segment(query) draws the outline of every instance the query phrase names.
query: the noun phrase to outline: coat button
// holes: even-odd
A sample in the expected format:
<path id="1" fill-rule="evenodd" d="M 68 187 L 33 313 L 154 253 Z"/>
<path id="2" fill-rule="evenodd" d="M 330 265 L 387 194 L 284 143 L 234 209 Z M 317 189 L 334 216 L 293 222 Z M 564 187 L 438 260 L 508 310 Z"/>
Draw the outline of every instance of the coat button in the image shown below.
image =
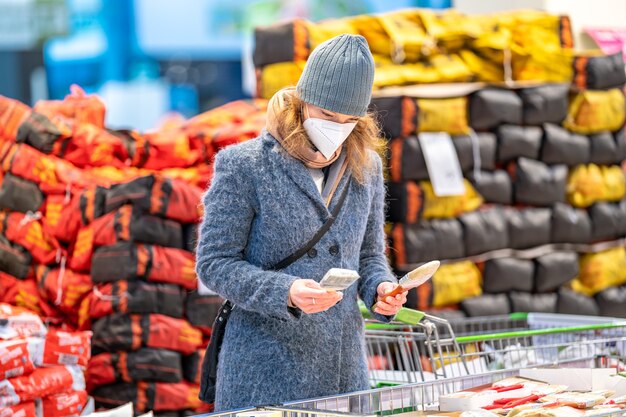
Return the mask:
<path id="1" fill-rule="evenodd" d="M 308 252 L 308 256 L 311 258 L 315 258 L 317 255 L 317 250 L 315 248 L 311 248 Z"/>
<path id="2" fill-rule="evenodd" d="M 339 247 L 336 245 L 334 245 L 329 247 L 329 253 L 334 256 L 336 256 L 339 252 Z"/>

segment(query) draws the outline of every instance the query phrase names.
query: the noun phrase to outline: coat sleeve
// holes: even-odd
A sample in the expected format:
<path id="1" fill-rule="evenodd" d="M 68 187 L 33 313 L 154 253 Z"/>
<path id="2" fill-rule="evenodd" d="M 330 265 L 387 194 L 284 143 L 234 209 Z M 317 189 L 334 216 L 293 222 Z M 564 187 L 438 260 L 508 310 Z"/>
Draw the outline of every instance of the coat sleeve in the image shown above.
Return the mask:
<path id="1" fill-rule="evenodd" d="M 300 314 L 299 310 L 288 308 L 289 289 L 297 277 L 274 271 L 266 271 L 246 261 L 244 254 L 255 212 L 255 193 L 253 181 L 246 169 L 242 168 L 245 156 L 239 155 L 226 148 L 215 157 L 214 176 L 210 187 L 203 198 L 204 210 L 203 222 L 200 227 L 196 258 L 196 272 L 199 278 L 208 288 L 241 308 L 275 318 L 288 320 L 298 318 Z"/>
<path id="2" fill-rule="evenodd" d="M 385 215 L 385 189 L 383 180 L 382 165 L 380 157 L 374 154 L 375 168 L 371 184 L 372 189 L 371 196 L 371 202 L 366 229 L 360 252 L 360 260 L 359 273 L 361 277 L 359 281 L 359 295 L 370 312 L 377 296 L 377 288 L 381 282 L 398 282 L 391 271 L 385 254 L 386 242 L 384 229 Z M 387 322 L 394 317 L 376 314 L 372 312 L 377 320 Z"/>

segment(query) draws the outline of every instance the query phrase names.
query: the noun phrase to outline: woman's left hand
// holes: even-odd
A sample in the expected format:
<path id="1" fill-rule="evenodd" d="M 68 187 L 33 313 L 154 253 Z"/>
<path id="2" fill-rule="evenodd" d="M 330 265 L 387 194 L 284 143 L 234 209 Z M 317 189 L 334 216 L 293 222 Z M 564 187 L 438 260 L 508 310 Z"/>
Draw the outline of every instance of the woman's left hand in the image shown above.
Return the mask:
<path id="1" fill-rule="evenodd" d="M 376 313 L 387 316 L 393 316 L 397 314 L 400 309 L 407 301 L 408 290 L 403 292 L 394 297 L 389 296 L 383 299 L 384 295 L 394 290 L 399 285 L 389 282 L 382 282 L 377 288 L 377 292 L 376 307 L 374 311 Z"/>

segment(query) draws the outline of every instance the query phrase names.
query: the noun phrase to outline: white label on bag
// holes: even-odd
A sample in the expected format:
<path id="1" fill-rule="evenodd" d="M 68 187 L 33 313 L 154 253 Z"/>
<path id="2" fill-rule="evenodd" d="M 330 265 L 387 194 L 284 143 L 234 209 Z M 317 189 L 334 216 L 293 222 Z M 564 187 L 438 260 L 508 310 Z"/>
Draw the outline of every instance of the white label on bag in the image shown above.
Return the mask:
<path id="1" fill-rule="evenodd" d="M 463 176 L 457 154 L 452 142 L 452 138 L 448 133 L 442 132 L 437 132 L 433 133 L 419 133 L 419 140 L 435 195 L 440 197 L 447 196 L 463 195 L 465 191 Z"/>

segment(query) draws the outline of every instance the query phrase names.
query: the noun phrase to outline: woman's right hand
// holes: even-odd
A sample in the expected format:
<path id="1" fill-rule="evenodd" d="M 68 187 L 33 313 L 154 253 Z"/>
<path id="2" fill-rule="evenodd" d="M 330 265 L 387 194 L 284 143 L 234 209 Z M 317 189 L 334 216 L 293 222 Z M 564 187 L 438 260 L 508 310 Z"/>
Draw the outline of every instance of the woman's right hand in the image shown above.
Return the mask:
<path id="1" fill-rule="evenodd" d="M 296 279 L 293 283 L 290 289 L 289 294 L 291 304 L 298 308 L 306 314 L 312 314 L 326 311 L 343 299 L 343 293 L 334 291 L 328 291 L 322 288 L 317 281 L 309 279 Z"/>

